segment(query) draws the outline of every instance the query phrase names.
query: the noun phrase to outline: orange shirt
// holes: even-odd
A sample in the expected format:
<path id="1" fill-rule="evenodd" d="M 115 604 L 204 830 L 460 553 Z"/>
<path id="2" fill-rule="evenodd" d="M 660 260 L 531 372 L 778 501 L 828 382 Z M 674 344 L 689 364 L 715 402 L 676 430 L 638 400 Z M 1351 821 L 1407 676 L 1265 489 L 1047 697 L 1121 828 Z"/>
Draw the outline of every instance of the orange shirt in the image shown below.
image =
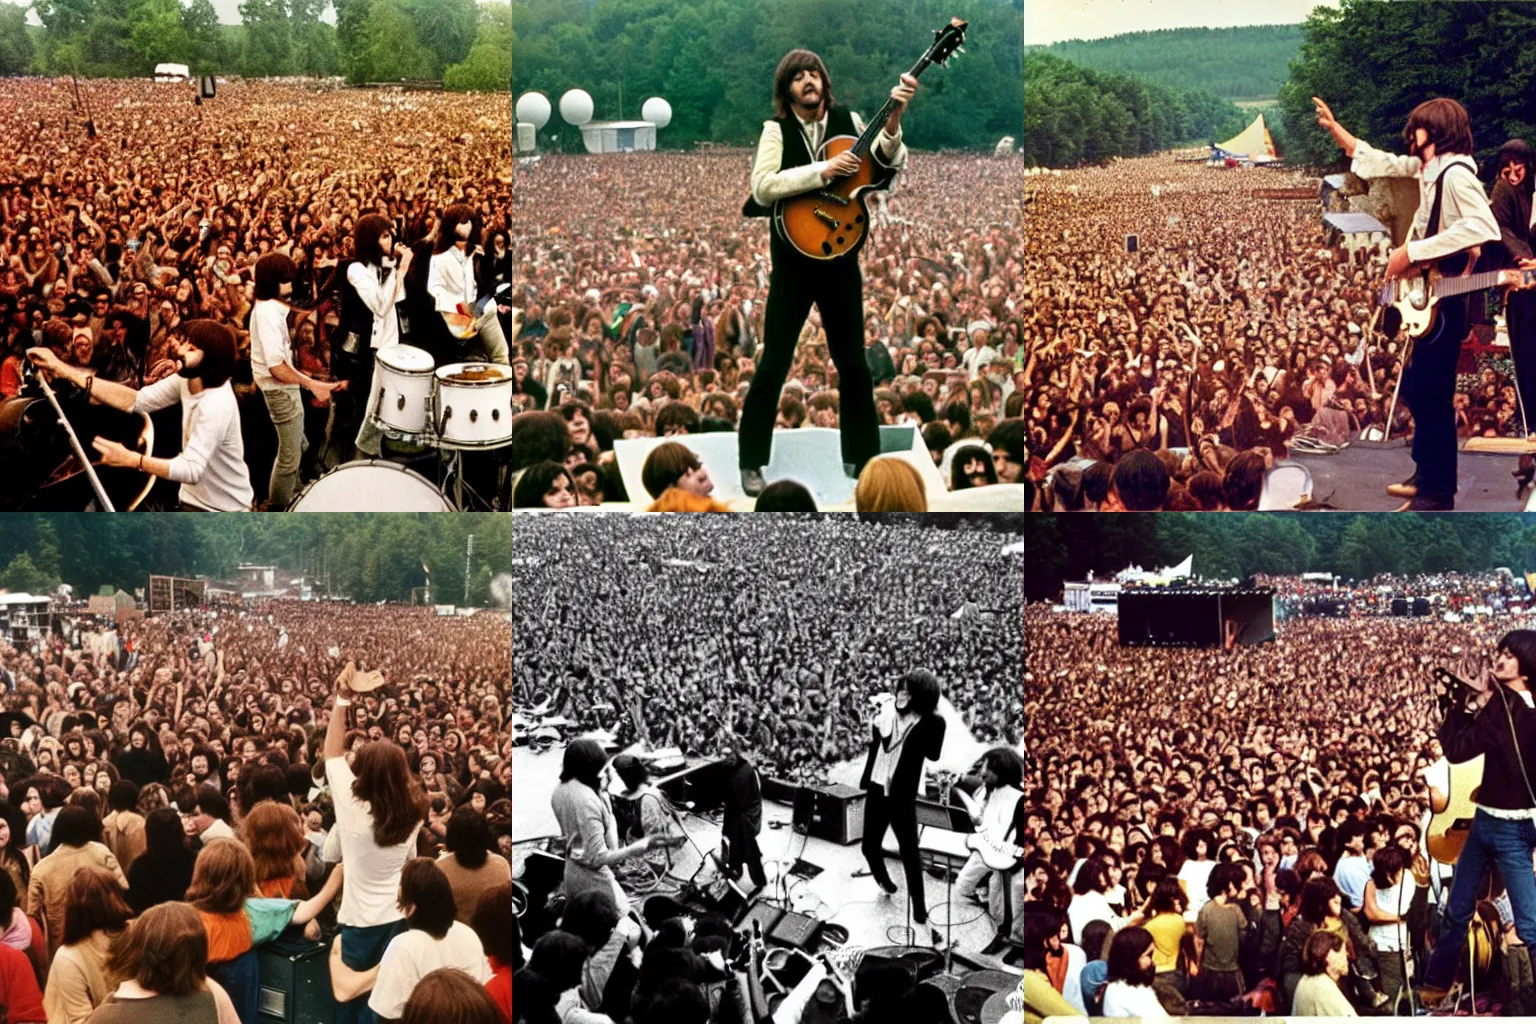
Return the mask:
<path id="1" fill-rule="evenodd" d="M 274 878 L 260 883 L 257 888 L 263 897 L 291 899 L 296 882 L 296 877 L 291 876 Z"/>
<path id="2" fill-rule="evenodd" d="M 231 914 L 216 914 L 199 910 L 198 913 L 202 920 L 208 935 L 208 963 L 213 964 L 233 960 L 252 948 L 252 935 L 249 921 L 243 909 Z"/>

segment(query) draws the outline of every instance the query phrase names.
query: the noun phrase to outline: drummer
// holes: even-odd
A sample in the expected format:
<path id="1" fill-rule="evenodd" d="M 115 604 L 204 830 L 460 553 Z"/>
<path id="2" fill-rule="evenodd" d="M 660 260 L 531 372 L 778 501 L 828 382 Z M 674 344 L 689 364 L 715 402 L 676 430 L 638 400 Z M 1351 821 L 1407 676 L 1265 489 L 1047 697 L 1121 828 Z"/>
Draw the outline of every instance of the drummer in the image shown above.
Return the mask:
<path id="1" fill-rule="evenodd" d="M 90 370 L 65 364 L 49 347 L 29 348 L 27 357 L 45 373 L 70 381 L 98 402 L 126 412 L 149 414 L 179 402 L 182 408 L 182 449 L 174 458 L 164 459 L 130 450 L 118 442 L 98 437 L 92 442 L 104 465 L 133 469 L 180 483 L 180 502 L 183 511 L 248 511 L 254 496 L 246 463 L 237 401 L 230 382 L 236 361 L 236 338 L 229 326 L 204 319 L 187 322 L 184 335 L 170 343 L 178 369 L 171 375 L 139 389 L 100 379 Z"/>
<path id="2" fill-rule="evenodd" d="M 398 305 L 404 298 L 406 277 L 413 259 L 413 251 L 395 241 L 392 223 L 382 215 L 370 214 L 359 219 L 354 232 L 356 260 L 348 267 L 343 302 L 343 348 L 363 349 L 353 339 L 368 338 L 367 349 L 361 353 L 367 360 L 366 366 L 372 367 L 372 353 L 401 343 L 401 332 Z M 357 450 L 370 456 L 379 456 L 382 433 L 377 422 L 365 411 L 356 439 Z M 378 383 L 375 378 L 368 391 L 368 395 L 376 394 Z"/>

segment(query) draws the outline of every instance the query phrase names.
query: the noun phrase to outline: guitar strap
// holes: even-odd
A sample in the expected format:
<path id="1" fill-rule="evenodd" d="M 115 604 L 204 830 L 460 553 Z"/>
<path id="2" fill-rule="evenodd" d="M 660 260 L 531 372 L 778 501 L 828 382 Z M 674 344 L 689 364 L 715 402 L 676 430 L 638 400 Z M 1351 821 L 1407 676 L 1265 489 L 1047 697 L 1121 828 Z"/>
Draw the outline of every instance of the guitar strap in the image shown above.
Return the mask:
<path id="1" fill-rule="evenodd" d="M 1500 694 L 1506 714 L 1518 762 L 1520 766 L 1522 778 L 1525 784 L 1532 808 L 1536 808 L 1536 790 L 1533 789 L 1520 747 L 1519 739 L 1515 727 L 1507 693 L 1500 687 Z"/>
<path id="2" fill-rule="evenodd" d="M 1451 163 L 1440 172 L 1435 181 L 1435 195 L 1426 229 L 1425 239 L 1431 237 L 1439 233 L 1443 197 L 1444 179 L 1450 170 L 1460 166 L 1471 171 L 1467 165 L 1459 163 Z M 1458 253 L 1443 258 L 1440 262 L 1442 275 L 1453 276 L 1460 273 L 1465 267 L 1466 257 L 1464 253 Z M 1447 262 L 1459 259 L 1461 262 L 1453 267 L 1447 266 Z"/>

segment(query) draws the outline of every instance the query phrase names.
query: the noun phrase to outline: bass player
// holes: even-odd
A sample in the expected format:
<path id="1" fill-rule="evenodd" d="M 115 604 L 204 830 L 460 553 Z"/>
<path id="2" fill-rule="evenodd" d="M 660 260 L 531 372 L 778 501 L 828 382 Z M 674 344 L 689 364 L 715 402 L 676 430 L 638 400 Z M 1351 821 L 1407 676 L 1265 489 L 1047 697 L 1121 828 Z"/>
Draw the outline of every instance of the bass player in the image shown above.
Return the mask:
<path id="1" fill-rule="evenodd" d="M 1420 199 L 1407 242 L 1392 251 L 1385 272 L 1389 279 L 1410 275 L 1415 265 L 1438 261 L 1441 273 L 1452 277 L 1465 271 L 1470 249 L 1500 239 L 1500 230 L 1477 175 L 1470 118 L 1462 104 L 1443 96 L 1421 103 L 1411 111 L 1403 132 L 1411 156 L 1388 155 L 1353 136 L 1335 121 L 1327 103 L 1313 96 L 1319 125 L 1329 131 L 1351 161 L 1351 171 L 1363 178 L 1412 177 L 1420 182 Z M 1450 296 L 1440 299 L 1435 326 L 1415 343 L 1400 389 L 1414 419 L 1412 455 L 1417 471 L 1405 481 L 1388 486 L 1388 494 L 1408 499 L 1398 511 L 1452 511 L 1457 487 L 1457 439 L 1453 406 L 1457 363 L 1466 332 L 1467 302 L 1465 296 Z"/>
<path id="2" fill-rule="evenodd" d="M 1476 811 L 1455 869 L 1439 933 L 1426 967 L 1420 997 L 1430 1009 L 1444 1000 L 1453 979 L 1475 905 L 1492 867 L 1496 864 L 1506 885 L 1520 942 L 1528 949 L 1536 942 L 1536 879 L 1531 866 L 1536 847 L 1536 789 L 1532 786 L 1528 768 L 1536 765 L 1536 712 L 1531 687 L 1536 674 L 1536 630 L 1513 630 L 1500 639 L 1493 668 L 1442 701 L 1445 719 L 1437 734 L 1448 761 L 1454 764 L 1485 755 L 1483 781 L 1477 793 Z"/>
<path id="3" fill-rule="evenodd" d="M 984 880 L 990 879 L 986 905 L 997 927 L 996 936 L 983 952 L 991 955 L 1001 951 L 1012 928 L 1014 902 L 1012 893 L 1018 860 L 1023 851 L 1017 844 L 1020 823 L 1018 812 L 1022 807 L 1023 759 L 1015 750 L 1000 746 L 987 750 L 982 760 L 983 799 L 978 803 L 965 805 L 977 830 L 976 837 L 992 851 L 994 864 L 1002 863 L 1011 857 L 1014 866 L 1000 869 L 988 865 L 979 850 L 973 849 L 955 881 L 956 897 L 982 903 L 976 892 Z"/>
<path id="4" fill-rule="evenodd" d="M 800 254 L 770 226 L 771 269 L 760 356 L 742 412 L 739 457 L 744 493 L 756 498 L 766 486 L 762 471 L 769 461 L 780 394 L 812 303 L 816 304 L 839 377 L 841 447 L 846 473 L 854 478 L 880 450 L 872 380 L 864 355 L 863 281 L 856 255 L 820 262 Z M 745 217 L 769 217 L 776 201 L 818 188 L 858 170 L 859 158 L 848 152 L 820 162 L 814 156 L 827 138 L 862 134 L 864 125 L 852 111 L 834 102 L 830 76 L 819 55 L 798 48 L 785 55 L 775 72 L 774 93 L 777 117 L 764 123 L 752 172 L 750 196 L 742 211 Z M 890 93 L 894 107 L 870 154 L 884 166 L 898 171 L 907 160 L 900 119 L 918 87 L 917 78 L 905 74 Z"/>

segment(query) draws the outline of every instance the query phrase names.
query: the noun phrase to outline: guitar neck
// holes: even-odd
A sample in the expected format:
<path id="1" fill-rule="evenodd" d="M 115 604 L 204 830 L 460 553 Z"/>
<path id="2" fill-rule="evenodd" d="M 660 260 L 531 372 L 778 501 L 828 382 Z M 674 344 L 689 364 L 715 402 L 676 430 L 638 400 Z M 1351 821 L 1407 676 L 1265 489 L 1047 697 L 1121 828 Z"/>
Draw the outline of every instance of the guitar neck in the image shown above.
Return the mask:
<path id="1" fill-rule="evenodd" d="M 870 152 L 878 136 L 884 128 L 895 106 L 894 100 L 888 97 L 886 101 L 871 120 L 867 122 L 864 129 L 852 150 L 861 159 Z M 926 54 L 906 73 L 916 78 L 931 64 Z"/>
<path id="2" fill-rule="evenodd" d="M 1436 297 L 1447 297 L 1493 287 L 1498 283 L 1500 271 L 1495 270 L 1452 278 L 1441 278 L 1435 282 L 1433 290 Z"/>

